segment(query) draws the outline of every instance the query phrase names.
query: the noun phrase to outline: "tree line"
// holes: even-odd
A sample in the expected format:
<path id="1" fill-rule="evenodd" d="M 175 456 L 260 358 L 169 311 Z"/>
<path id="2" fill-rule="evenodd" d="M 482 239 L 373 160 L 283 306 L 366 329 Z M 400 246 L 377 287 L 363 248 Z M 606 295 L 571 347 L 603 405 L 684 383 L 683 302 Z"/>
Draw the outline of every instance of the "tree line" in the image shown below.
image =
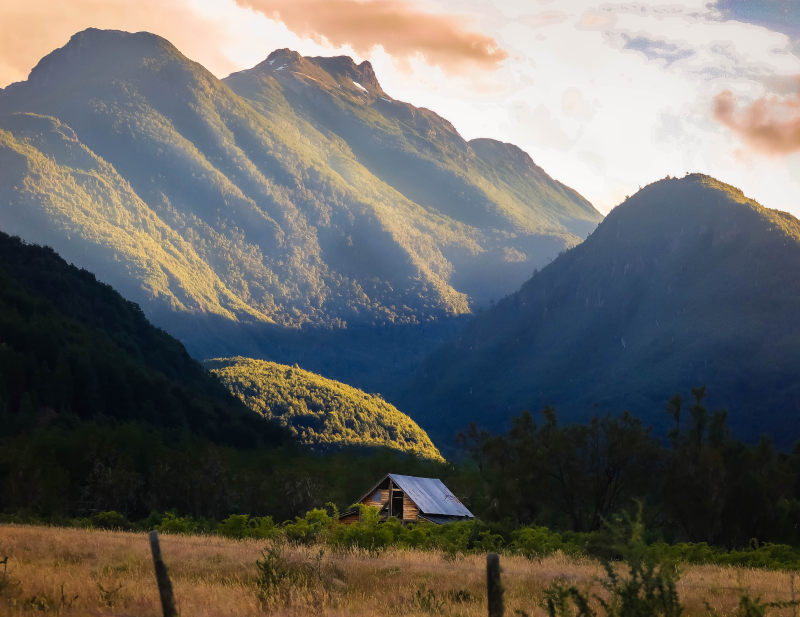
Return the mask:
<path id="1" fill-rule="evenodd" d="M 672 419 L 672 428 L 665 439 L 660 439 L 631 414 L 597 416 L 585 424 L 559 425 L 555 409 L 544 408 L 540 423 L 527 411 L 514 419 L 506 435 L 492 435 L 473 426 L 460 434 L 459 441 L 469 452 L 477 478 L 468 497 L 473 507 L 487 520 L 503 521 L 512 526 L 536 522 L 552 528 L 582 532 L 595 531 L 621 513 L 642 504 L 644 520 L 650 532 L 669 542 L 704 542 L 727 547 L 747 546 L 751 539 L 792 544 L 800 543 L 800 445 L 788 452 L 778 451 L 766 436 L 753 445 L 734 438 L 728 428 L 725 411 L 710 411 L 705 404 L 706 389 L 702 387 L 694 389 L 688 402 L 677 394 L 667 403 L 666 412 Z"/>

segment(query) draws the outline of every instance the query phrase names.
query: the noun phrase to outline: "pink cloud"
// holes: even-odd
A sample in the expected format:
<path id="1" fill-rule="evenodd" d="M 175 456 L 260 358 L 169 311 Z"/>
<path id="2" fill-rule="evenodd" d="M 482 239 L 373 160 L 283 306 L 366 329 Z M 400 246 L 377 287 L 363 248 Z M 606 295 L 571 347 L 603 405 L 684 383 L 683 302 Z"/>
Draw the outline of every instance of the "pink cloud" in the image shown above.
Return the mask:
<path id="1" fill-rule="evenodd" d="M 744 141 L 752 149 L 768 155 L 786 155 L 800 150 L 800 76 L 796 76 L 797 90 L 793 95 L 785 96 L 768 95 L 739 110 L 736 96 L 728 90 L 722 92 L 714 98 L 713 113 L 715 120 L 728 127 Z"/>
<path id="2" fill-rule="evenodd" d="M 404 60 L 420 53 L 428 63 L 439 66 L 450 72 L 459 72 L 472 67 L 495 69 L 508 55 L 492 38 L 470 30 L 467 23 L 461 18 L 451 15 L 427 13 L 414 8 L 402 0 L 235 0 L 239 5 L 259 11 L 269 18 L 283 23 L 298 36 L 327 41 L 335 46 L 350 45 L 358 54 L 367 55 L 375 47 L 380 45 L 391 55 Z"/>

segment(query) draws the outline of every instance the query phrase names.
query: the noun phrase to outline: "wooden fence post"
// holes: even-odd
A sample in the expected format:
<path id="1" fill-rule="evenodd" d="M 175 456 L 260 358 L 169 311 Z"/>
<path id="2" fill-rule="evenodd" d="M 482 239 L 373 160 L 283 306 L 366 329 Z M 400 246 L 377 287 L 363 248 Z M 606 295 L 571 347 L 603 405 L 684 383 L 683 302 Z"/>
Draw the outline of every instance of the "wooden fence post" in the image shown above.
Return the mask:
<path id="1" fill-rule="evenodd" d="M 500 573 L 499 556 L 493 552 L 487 555 L 487 584 L 488 606 L 488 613 L 489 617 L 503 617 L 504 612 L 503 599 L 503 590 Z"/>
<path id="2" fill-rule="evenodd" d="M 167 570 L 166 566 L 163 561 L 161 554 L 158 532 L 154 530 L 149 532 L 149 540 L 154 563 L 155 573 L 159 591 L 162 607 L 164 617 L 178 617 L 172 586 Z"/>

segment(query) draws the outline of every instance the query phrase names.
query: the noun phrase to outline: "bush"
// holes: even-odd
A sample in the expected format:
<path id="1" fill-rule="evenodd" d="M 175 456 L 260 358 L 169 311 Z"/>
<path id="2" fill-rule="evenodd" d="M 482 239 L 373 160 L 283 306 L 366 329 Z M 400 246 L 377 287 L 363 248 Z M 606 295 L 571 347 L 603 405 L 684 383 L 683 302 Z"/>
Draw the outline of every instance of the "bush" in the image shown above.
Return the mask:
<path id="1" fill-rule="evenodd" d="M 560 534 L 552 531 L 545 527 L 537 526 L 520 528 L 512 533 L 512 541 L 508 548 L 530 559 L 545 557 L 565 548 L 565 545 Z"/>
<path id="2" fill-rule="evenodd" d="M 127 530 L 132 528 L 133 526 L 123 514 L 113 510 L 111 511 L 101 512 L 94 515 L 90 518 L 90 524 L 94 527 L 113 530 Z"/>
<path id="3" fill-rule="evenodd" d="M 217 533 L 222 536 L 236 539 L 251 538 L 266 539 L 274 537 L 279 534 L 279 530 L 270 516 L 260 517 L 251 517 L 246 514 L 232 514 L 221 522 L 216 529 Z"/>
<path id="4" fill-rule="evenodd" d="M 283 527 L 283 531 L 287 540 L 293 543 L 300 544 L 313 544 L 326 531 L 332 527 L 338 521 L 332 517 L 323 509 L 312 509 L 306 513 L 303 518 L 296 517 L 295 521 L 285 523 Z"/>
<path id="5" fill-rule="evenodd" d="M 157 528 L 161 533 L 184 534 L 189 534 L 198 533 L 199 523 L 190 517 L 179 517 L 173 512 L 168 512 L 163 515 Z"/>
<path id="6" fill-rule="evenodd" d="M 392 517 L 385 522 L 381 522 L 378 510 L 372 507 L 359 504 L 360 518 L 357 522 L 347 525 L 335 525 L 331 530 L 328 540 L 332 545 L 350 547 L 357 547 L 376 552 L 384 550 L 388 546 L 397 542 L 404 530 L 401 523 L 396 518 Z"/>
<path id="7" fill-rule="evenodd" d="M 607 577 L 599 582 L 607 593 L 606 597 L 581 591 L 575 585 L 567 586 L 559 582 L 554 583 L 546 591 L 543 605 L 550 617 L 598 617 L 602 615 L 609 617 L 680 617 L 683 611 L 676 589 L 679 573 L 673 562 L 666 560 L 645 544 L 643 537 L 644 528 L 639 518 L 634 521 L 626 520 L 621 526 L 610 529 L 611 537 L 618 537 L 623 532 L 626 536 L 624 544 L 614 543 L 609 548 L 622 554 L 627 571 L 621 576 L 610 561 L 603 562 Z M 592 596 L 602 612 L 595 609 L 591 604 Z"/>

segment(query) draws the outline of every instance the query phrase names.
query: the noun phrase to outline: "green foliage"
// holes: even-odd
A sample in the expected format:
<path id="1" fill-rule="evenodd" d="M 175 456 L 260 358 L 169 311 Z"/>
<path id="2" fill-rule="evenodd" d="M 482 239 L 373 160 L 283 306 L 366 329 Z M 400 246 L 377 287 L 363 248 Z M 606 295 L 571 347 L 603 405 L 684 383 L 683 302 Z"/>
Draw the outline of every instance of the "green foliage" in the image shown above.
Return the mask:
<path id="1" fill-rule="evenodd" d="M 639 421 L 627 414 L 594 418 L 587 424 L 559 425 L 555 411 L 548 407 L 543 411 L 544 421 L 540 426 L 527 411 L 515 418 L 506 436 L 492 436 L 472 426 L 459 437 L 459 442 L 470 451 L 479 468 L 485 492 L 481 497 L 487 504 L 479 510 L 485 518 L 500 520 L 510 517 L 524 524 L 541 521 L 551 525 L 576 531 L 593 531 L 601 528 L 603 521 L 631 505 L 633 499 L 642 495 L 652 486 L 651 473 L 657 470 L 659 444 Z M 540 539 L 546 543 L 551 541 L 558 544 L 560 539 Z"/>
<path id="2" fill-rule="evenodd" d="M 292 543 L 301 544 L 311 544 L 317 541 L 336 521 L 323 509 L 313 509 L 305 513 L 304 517 L 296 517 L 294 521 L 283 524 L 282 530 L 287 540 Z"/>
<path id="3" fill-rule="evenodd" d="M 434 460 L 443 460 L 439 452 L 425 433 L 413 420 L 379 397 L 301 369 L 260 360 L 238 357 L 237 358 L 208 360 L 204 365 L 234 394 L 252 410 L 287 427 L 301 443 L 317 447 L 347 446 L 390 447 Z"/>
<path id="4" fill-rule="evenodd" d="M 330 532 L 326 539 L 334 546 L 359 547 L 374 553 L 378 553 L 390 545 L 399 544 L 399 540 L 403 535 L 404 529 L 399 520 L 393 517 L 382 523 L 377 509 L 358 503 L 360 517 L 357 522 L 347 525 L 336 525 Z"/>
<path id="5" fill-rule="evenodd" d="M 285 562 L 283 556 L 283 551 L 280 545 L 274 544 L 262 550 L 261 559 L 256 561 L 256 565 L 258 573 L 258 586 L 265 592 L 270 594 L 275 592 L 290 576 L 290 571 Z"/>
<path id="6" fill-rule="evenodd" d="M 51 423 L 66 425 L 80 420 L 103 419 L 122 422 L 132 420 L 157 425 L 168 430 L 185 430 L 210 437 L 216 441 L 244 446 L 273 445 L 283 440 L 281 429 L 254 416 L 193 360 L 178 341 L 150 324 L 139 309 L 89 273 L 67 264 L 50 249 L 32 246 L 0 233 L 0 438 Z"/>
<path id="7" fill-rule="evenodd" d="M 311 559 L 305 560 L 289 557 L 283 544 L 274 541 L 262 551 L 261 558 L 256 561 L 257 578 L 256 583 L 259 596 L 266 609 L 288 603 L 297 589 L 308 593 L 314 598 L 323 597 L 330 585 L 335 582 L 342 584 L 341 571 L 330 564 L 322 563 L 326 552 L 322 547 Z"/>
<path id="8" fill-rule="evenodd" d="M 119 530 L 131 529 L 132 525 L 123 514 L 112 510 L 112 511 L 101 512 L 94 515 L 90 519 L 93 526 L 104 529 Z"/>
<path id="9" fill-rule="evenodd" d="M 221 522 L 216 529 L 216 533 L 223 536 L 236 539 L 251 538 L 267 539 L 272 538 L 278 535 L 279 529 L 273 520 L 271 516 L 256 517 L 252 517 L 246 514 L 232 514 Z"/>
<path id="10" fill-rule="evenodd" d="M 290 594 L 293 588 L 308 586 L 310 578 L 309 568 L 303 563 L 294 563 L 286 558 L 283 548 L 280 544 L 272 544 L 264 549 L 261 554 L 261 559 L 256 561 L 257 577 L 256 583 L 259 595 L 263 603 L 268 606 L 278 601 L 280 597 Z"/>
<path id="11" fill-rule="evenodd" d="M 647 541 L 665 552 L 663 556 L 694 563 L 725 563 L 789 569 L 799 566 L 797 545 L 800 541 L 795 522 L 800 511 L 800 447 L 782 454 L 765 438 L 754 444 L 746 444 L 732 437 L 724 412 L 707 410 L 704 388 L 695 388 L 687 411 L 680 397 L 673 397 L 666 408 L 675 423 L 666 442 L 658 442 L 642 424 L 629 416 L 593 418 L 588 424 L 559 424 L 553 408 L 545 408 L 540 425 L 527 412 L 514 419 L 507 435 L 493 436 L 472 426 L 459 439 L 471 455 L 475 469 L 463 497 L 470 500 L 471 509 L 485 519 L 518 527 L 511 536 L 514 548 L 529 557 L 558 550 L 568 553 L 589 553 L 608 558 L 620 557 L 606 552 L 609 543 L 603 523 L 642 502 L 644 518 L 652 528 Z"/>
<path id="12" fill-rule="evenodd" d="M 184 534 L 193 534 L 197 532 L 199 527 L 198 522 L 190 517 L 181 517 L 173 512 L 166 512 L 163 516 L 157 529 L 163 533 Z"/>
<path id="13" fill-rule="evenodd" d="M 593 594 L 594 600 L 602 612 L 596 610 L 589 595 L 572 585 L 556 582 L 546 590 L 544 605 L 550 617 L 598 617 L 602 615 L 609 617 L 680 617 L 683 611 L 676 589 L 679 574 L 674 564 L 662 560 L 645 544 L 643 535 L 644 527 L 638 517 L 635 521 L 628 518 L 625 524 L 612 530 L 616 536 L 621 532 L 625 534 L 624 544 L 612 546 L 622 554 L 624 571 L 620 573 L 616 564 L 608 561 L 602 562 L 607 576 L 601 582 L 605 595 Z"/>
<path id="14" fill-rule="evenodd" d="M 573 555 L 582 554 L 580 548 L 563 540 L 561 534 L 542 526 L 528 526 L 512 531 L 512 542 L 508 545 L 509 550 L 520 554 L 530 559 L 546 557 L 558 551 Z"/>

